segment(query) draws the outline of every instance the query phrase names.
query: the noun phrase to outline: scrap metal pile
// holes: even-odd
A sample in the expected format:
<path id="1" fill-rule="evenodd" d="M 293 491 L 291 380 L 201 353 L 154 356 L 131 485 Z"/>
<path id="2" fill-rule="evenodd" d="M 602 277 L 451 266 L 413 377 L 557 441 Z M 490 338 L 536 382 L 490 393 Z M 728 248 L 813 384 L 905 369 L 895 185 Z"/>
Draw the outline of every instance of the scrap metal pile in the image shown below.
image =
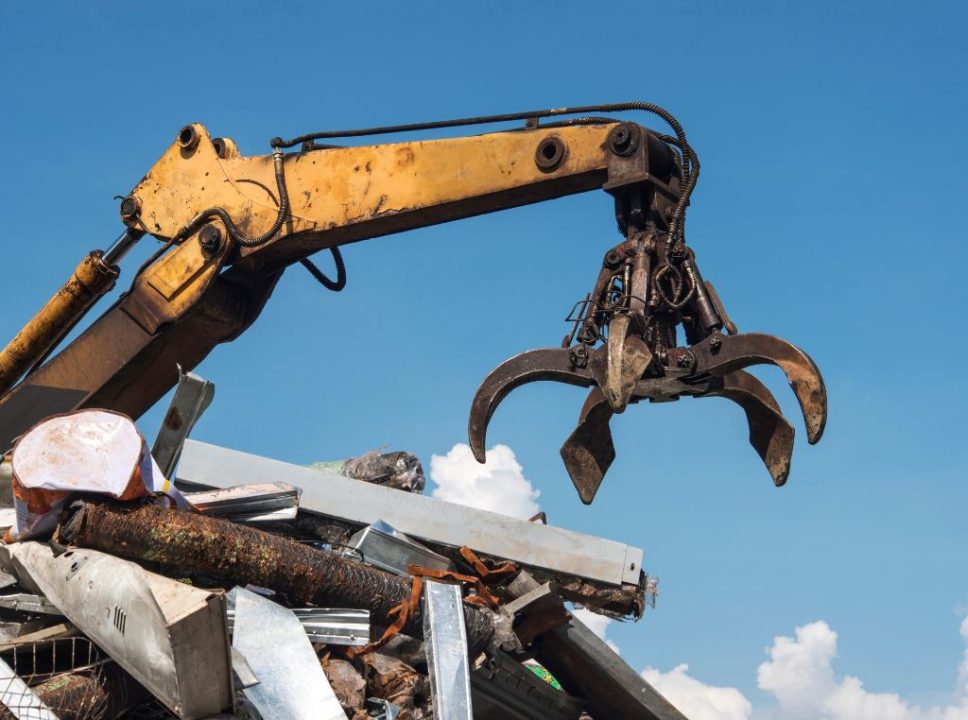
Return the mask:
<path id="1" fill-rule="evenodd" d="M 186 439 L 213 394 L 210 383 L 186 374 L 151 451 L 130 419 L 113 411 L 89 410 L 47 418 L 23 436 L 1 466 L 12 491 L 6 511 L 7 543 L 0 548 L 0 718 L 90 720 L 113 718 L 413 719 L 682 718 L 680 714 L 568 611 L 568 602 L 617 618 L 639 618 L 654 595 L 654 583 L 641 569 L 642 551 L 616 542 L 440 501 L 422 494 L 425 480 L 418 460 L 408 453 L 371 454 L 345 461 L 302 467 Z"/>

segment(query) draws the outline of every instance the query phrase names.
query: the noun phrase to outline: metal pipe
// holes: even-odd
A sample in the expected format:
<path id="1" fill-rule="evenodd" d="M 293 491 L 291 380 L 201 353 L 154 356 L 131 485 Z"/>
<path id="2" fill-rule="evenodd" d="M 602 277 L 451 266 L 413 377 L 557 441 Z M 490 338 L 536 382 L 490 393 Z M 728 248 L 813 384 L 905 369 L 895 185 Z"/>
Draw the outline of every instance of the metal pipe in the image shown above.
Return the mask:
<path id="1" fill-rule="evenodd" d="M 59 528 L 61 540 L 77 546 L 95 549 L 134 560 L 149 560 L 170 571 L 185 571 L 227 579 L 241 586 L 252 584 L 274 590 L 294 604 L 369 609 L 374 624 L 389 625 L 392 621 L 391 610 L 411 596 L 411 582 L 331 552 L 314 549 L 289 538 L 268 533 L 226 520 L 152 505 L 131 508 L 103 502 L 83 501 L 73 504 L 71 517 Z M 473 651 L 480 650 L 495 632 L 492 623 L 484 613 L 471 606 L 463 606 L 468 636 Z M 402 630 L 417 637 L 422 634 L 422 613 L 418 608 Z"/>

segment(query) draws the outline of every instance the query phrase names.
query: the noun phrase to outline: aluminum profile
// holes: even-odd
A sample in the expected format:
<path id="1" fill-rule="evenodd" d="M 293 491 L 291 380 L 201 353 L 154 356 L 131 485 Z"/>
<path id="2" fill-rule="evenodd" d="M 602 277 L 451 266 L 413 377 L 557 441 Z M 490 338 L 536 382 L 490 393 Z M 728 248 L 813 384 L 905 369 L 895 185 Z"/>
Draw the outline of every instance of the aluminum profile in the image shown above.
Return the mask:
<path id="1" fill-rule="evenodd" d="M 643 551 L 629 545 L 553 526 L 534 523 L 425 496 L 400 491 L 350 479 L 333 472 L 312 469 L 188 439 L 185 443 L 177 475 L 178 482 L 194 487 L 224 487 L 241 483 L 259 483 L 270 477 L 302 488 L 301 509 L 361 525 L 368 525 L 383 520 L 402 532 L 415 538 L 454 547 L 467 546 L 478 552 L 513 561 L 523 565 L 618 586 L 640 583 Z"/>

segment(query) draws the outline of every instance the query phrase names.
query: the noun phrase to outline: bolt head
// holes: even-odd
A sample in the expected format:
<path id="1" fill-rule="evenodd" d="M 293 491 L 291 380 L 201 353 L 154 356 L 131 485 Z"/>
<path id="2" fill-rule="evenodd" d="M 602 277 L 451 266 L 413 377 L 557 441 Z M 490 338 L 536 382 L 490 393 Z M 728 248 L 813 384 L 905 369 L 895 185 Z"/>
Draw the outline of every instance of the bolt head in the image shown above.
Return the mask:
<path id="1" fill-rule="evenodd" d="M 214 225 L 208 224 L 203 227 L 199 233 L 199 241 L 203 250 L 209 253 L 213 253 L 217 252 L 221 245 L 222 238 L 222 234 L 220 229 Z"/>
<path id="2" fill-rule="evenodd" d="M 629 155 L 635 150 L 638 144 L 638 130 L 633 126 L 623 123 L 613 128 L 609 134 L 608 141 L 612 152 L 621 156 Z"/>
<path id="3" fill-rule="evenodd" d="M 140 202 L 136 197 L 129 195 L 122 200 L 120 207 L 120 214 L 123 219 L 129 219 L 135 217 L 138 213 L 140 209 Z"/>

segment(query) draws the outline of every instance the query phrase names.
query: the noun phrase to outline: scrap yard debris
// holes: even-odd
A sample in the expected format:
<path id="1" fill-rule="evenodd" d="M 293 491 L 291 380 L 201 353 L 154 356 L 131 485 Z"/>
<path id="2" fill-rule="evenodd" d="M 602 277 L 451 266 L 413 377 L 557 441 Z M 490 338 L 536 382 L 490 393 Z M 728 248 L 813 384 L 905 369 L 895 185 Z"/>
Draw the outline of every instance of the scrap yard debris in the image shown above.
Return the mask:
<path id="1" fill-rule="evenodd" d="M 641 570 L 641 550 L 620 543 L 456 505 L 423 495 L 425 480 L 419 461 L 407 452 L 375 453 L 305 468 L 188 440 L 185 435 L 211 400 L 212 385 L 185 374 L 152 452 L 130 418 L 116 412 L 85 410 L 44 419 L 19 439 L 1 465 L 9 480 L 6 543 L 0 549 L 0 720 L 196 718 L 382 720 L 600 720 L 616 718 L 680 719 L 684 718 L 601 641 L 568 612 L 568 601 L 615 618 L 638 618 L 654 597 L 654 581 Z M 167 421 L 188 406 L 196 411 L 179 430 Z"/>

